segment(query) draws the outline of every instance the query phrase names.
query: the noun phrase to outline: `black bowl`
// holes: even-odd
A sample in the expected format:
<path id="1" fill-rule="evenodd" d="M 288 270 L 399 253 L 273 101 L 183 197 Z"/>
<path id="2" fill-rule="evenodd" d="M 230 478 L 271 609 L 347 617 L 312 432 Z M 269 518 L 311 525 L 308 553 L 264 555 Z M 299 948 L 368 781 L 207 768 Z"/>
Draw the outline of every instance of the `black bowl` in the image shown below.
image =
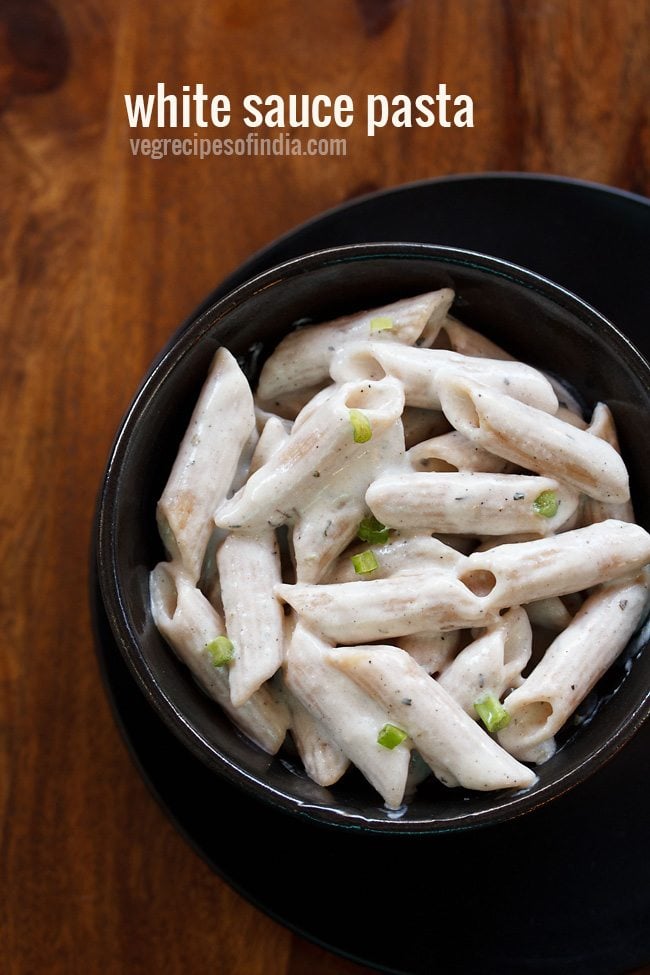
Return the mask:
<path id="1" fill-rule="evenodd" d="M 188 749 L 214 771 L 216 789 L 221 777 L 281 810 L 322 824 L 392 834 L 430 834 L 500 822 L 531 811 L 576 786 L 615 755 L 644 722 L 650 706 L 650 654 L 641 652 L 648 635 L 643 629 L 594 690 L 580 723 L 570 725 L 554 758 L 538 768 L 538 782 L 526 791 L 486 793 L 444 788 L 432 778 L 422 784 L 399 818 L 385 809 L 380 798 L 354 769 L 330 790 L 318 786 L 307 777 L 290 745 L 272 759 L 241 735 L 197 685 L 157 632 L 149 610 L 148 573 L 163 554 L 155 523 L 155 508 L 215 350 L 222 344 L 233 352 L 253 379 L 264 356 L 298 320 L 320 321 L 440 287 L 453 287 L 457 295 L 453 313 L 522 360 L 568 380 L 589 408 L 602 399 L 612 408 L 630 475 L 637 521 L 649 527 L 650 463 L 644 440 L 645 425 L 650 415 L 650 366 L 617 328 L 579 298 L 535 273 L 486 255 L 440 246 L 406 243 L 352 245 L 308 254 L 257 276 L 186 322 L 151 367 L 122 422 L 107 464 L 98 503 L 95 544 L 100 593 L 117 645 L 152 708 Z"/>

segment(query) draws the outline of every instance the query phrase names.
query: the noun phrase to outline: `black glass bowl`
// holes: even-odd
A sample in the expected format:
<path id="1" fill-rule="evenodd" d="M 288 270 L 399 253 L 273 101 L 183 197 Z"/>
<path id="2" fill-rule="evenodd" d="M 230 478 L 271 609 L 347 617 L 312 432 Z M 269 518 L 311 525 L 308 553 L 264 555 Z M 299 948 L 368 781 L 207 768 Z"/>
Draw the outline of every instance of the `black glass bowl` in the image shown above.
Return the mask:
<path id="1" fill-rule="evenodd" d="M 251 795 L 288 813 L 325 825 L 392 834 L 429 834 L 497 823 L 531 811 L 576 786 L 614 756 L 644 722 L 650 706 L 650 652 L 641 652 L 648 636 L 643 629 L 598 685 L 579 724 L 571 723 L 554 758 L 538 768 L 538 782 L 526 791 L 482 793 L 443 788 L 433 777 L 424 782 L 399 818 L 385 809 L 380 798 L 354 769 L 328 790 L 309 780 L 289 744 L 271 759 L 234 728 L 215 703 L 203 693 L 157 632 L 149 610 L 148 573 L 163 554 L 155 523 L 155 509 L 215 350 L 223 344 L 255 375 L 261 361 L 298 320 L 320 321 L 440 287 L 451 287 L 457 292 L 453 313 L 520 359 L 569 381 L 589 409 L 602 399 L 612 408 L 630 475 L 637 521 L 650 527 L 650 461 L 644 435 L 650 414 L 650 366 L 632 344 L 593 308 L 561 287 L 532 272 L 489 256 L 444 246 L 408 243 L 351 245 L 308 254 L 259 275 L 195 315 L 183 325 L 151 367 L 122 422 L 109 457 L 99 496 L 94 540 L 101 597 L 116 643 L 149 704 L 184 745 L 213 771 L 216 790 L 222 777 Z"/>

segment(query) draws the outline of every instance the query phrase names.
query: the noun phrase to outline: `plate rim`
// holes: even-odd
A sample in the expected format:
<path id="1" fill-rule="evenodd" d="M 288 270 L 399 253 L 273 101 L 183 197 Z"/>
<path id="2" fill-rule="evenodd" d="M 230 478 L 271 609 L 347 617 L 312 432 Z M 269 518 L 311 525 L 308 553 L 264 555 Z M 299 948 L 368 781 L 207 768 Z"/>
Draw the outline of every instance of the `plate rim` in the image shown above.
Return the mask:
<path id="1" fill-rule="evenodd" d="M 307 230 L 358 206 L 371 205 L 378 200 L 404 193 L 417 192 L 428 187 L 463 182 L 504 182 L 509 180 L 520 183 L 548 183 L 600 193 L 650 208 L 650 198 L 610 184 L 565 175 L 532 171 L 505 170 L 501 171 L 488 170 L 484 171 L 444 174 L 436 177 L 427 177 L 369 191 L 341 201 L 304 219 L 293 227 L 283 232 L 252 252 L 218 284 L 198 306 L 196 310 L 203 309 L 213 296 L 231 291 L 230 280 L 235 280 L 250 266 L 254 265 L 267 254 Z"/>

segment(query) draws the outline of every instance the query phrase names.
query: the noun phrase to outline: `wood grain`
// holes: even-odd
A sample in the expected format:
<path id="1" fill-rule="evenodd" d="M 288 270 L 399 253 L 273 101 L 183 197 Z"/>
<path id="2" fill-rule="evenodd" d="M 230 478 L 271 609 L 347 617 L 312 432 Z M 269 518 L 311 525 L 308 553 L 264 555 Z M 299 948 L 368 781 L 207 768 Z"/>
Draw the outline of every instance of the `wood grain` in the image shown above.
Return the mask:
<path id="1" fill-rule="evenodd" d="M 183 4 L 100 0 L 1 0 L 0 5 L 0 240 L 2 380 L 0 386 L 0 548 L 2 556 L 0 686 L 1 970 L 9 975 L 137 975 L 144 972 L 243 975 L 362 974 L 365 969 L 301 939 L 255 909 L 213 874 L 169 824 L 130 761 L 105 700 L 94 657 L 87 594 L 87 571 L 93 506 L 104 462 L 119 420 L 151 358 L 205 294 L 252 252 L 313 214 L 366 191 L 442 174 L 501 170 L 543 172 L 579 177 L 650 195 L 650 4 L 645 0 L 338 0 L 294 4 L 287 0 L 187 0 Z M 476 99 L 474 129 L 385 129 L 370 140 L 360 124 L 349 130 L 346 157 L 134 159 L 129 148 L 123 94 L 152 90 L 160 80 L 171 90 L 201 81 L 209 92 L 228 92 L 234 102 L 249 92 L 349 93 L 361 105 L 369 92 L 414 94 L 437 90 L 439 81 Z"/>

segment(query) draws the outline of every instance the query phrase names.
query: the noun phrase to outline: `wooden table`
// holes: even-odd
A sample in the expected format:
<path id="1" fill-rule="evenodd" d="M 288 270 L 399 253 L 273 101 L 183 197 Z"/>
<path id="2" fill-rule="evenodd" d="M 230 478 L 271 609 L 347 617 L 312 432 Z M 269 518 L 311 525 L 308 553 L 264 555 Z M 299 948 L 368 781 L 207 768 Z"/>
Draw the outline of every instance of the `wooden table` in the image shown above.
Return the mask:
<path id="1" fill-rule="evenodd" d="M 287 0 L 196 0 L 132 3 L 125 0 L 4 0 L 0 4 L 0 166 L 2 222 L 0 526 L 2 554 L 0 686 L 1 970 L 9 975 L 184 973 L 290 975 L 370 972 L 298 937 L 256 909 L 212 873 L 169 823 L 132 763 L 110 712 L 93 652 L 87 588 L 89 542 L 95 494 L 115 429 L 147 365 L 179 323 L 214 286 L 255 250 L 317 212 L 368 191 L 437 175 L 486 171 L 529 171 L 573 176 L 650 195 L 650 2 L 643 0 L 327 0 L 294 4 Z M 129 128 L 123 95 L 153 92 L 162 81 L 168 94 L 202 83 L 207 94 L 227 93 L 235 110 L 228 130 L 209 129 L 211 136 L 247 137 L 240 107 L 246 93 L 348 93 L 357 109 L 350 128 L 299 130 L 300 138 L 346 136 L 346 156 L 133 156 L 129 138 L 180 134 Z M 474 102 L 474 127 L 383 128 L 370 138 L 363 120 L 367 94 L 436 93 L 442 81 L 452 97 L 466 92 Z"/>

